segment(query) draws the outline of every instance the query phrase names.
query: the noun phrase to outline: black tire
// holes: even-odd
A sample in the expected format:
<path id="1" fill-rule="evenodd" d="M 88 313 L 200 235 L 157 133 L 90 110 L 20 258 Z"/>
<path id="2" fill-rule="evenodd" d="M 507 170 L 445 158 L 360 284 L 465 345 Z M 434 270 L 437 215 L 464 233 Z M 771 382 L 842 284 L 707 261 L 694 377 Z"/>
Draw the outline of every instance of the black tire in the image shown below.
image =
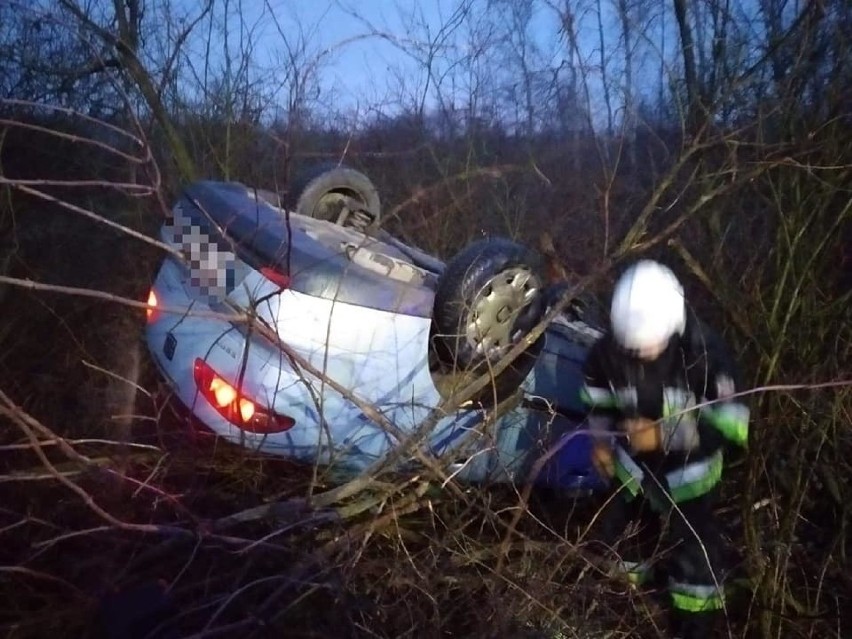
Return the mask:
<path id="1" fill-rule="evenodd" d="M 517 345 L 542 318 L 545 312 L 543 289 L 545 279 L 543 262 L 537 253 L 508 239 L 495 238 L 476 241 L 451 259 L 438 283 L 433 312 L 435 349 L 439 359 L 454 370 L 474 371 L 479 374 L 484 373 Z M 544 341 L 543 336 L 512 362 L 484 391 L 484 397 L 497 395 L 498 401 L 515 391 L 533 367 Z"/>
<path id="2" fill-rule="evenodd" d="M 608 319 L 607 309 L 603 301 L 591 292 L 587 291 L 580 294 L 572 305 L 576 317 L 592 328 L 602 331 L 606 330 Z"/>
<path id="3" fill-rule="evenodd" d="M 381 214 L 381 203 L 376 187 L 366 175 L 347 166 L 331 162 L 327 162 L 310 167 L 294 179 L 287 198 L 287 207 L 300 214 L 317 219 L 335 222 L 344 214 L 342 225 L 363 230 L 378 225 Z"/>
<path id="4" fill-rule="evenodd" d="M 597 330 L 605 330 L 607 323 L 607 310 L 603 301 L 590 291 L 582 291 L 575 295 L 564 310 L 564 314 L 571 320 L 580 321 Z M 544 294 L 548 311 L 559 302 L 563 295 L 567 294 L 573 286 L 565 281 L 546 287 Z"/>

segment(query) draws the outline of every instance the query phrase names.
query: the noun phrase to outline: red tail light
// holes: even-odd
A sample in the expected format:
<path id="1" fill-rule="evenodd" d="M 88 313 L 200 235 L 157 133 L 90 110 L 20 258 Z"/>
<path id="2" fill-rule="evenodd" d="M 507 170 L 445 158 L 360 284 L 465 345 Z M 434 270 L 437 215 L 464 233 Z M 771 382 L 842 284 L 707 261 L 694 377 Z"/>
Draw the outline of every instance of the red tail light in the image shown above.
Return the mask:
<path id="1" fill-rule="evenodd" d="M 254 401 L 239 392 L 201 358 L 195 360 L 194 371 L 195 382 L 201 393 L 220 415 L 239 428 L 248 432 L 267 434 L 283 432 L 295 426 L 295 420 L 288 416 L 275 413 L 259 405 Z"/>
<path id="2" fill-rule="evenodd" d="M 151 289 L 148 296 L 146 314 L 149 321 L 153 320 L 158 304 L 158 300 L 155 291 Z"/>
<path id="3" fill-rule="evenodd" d="M 270 267 L 262 267 L 259 272 L 267 279 L 282 289 L 287 289 L 290 285 L 290 276 Z"/>

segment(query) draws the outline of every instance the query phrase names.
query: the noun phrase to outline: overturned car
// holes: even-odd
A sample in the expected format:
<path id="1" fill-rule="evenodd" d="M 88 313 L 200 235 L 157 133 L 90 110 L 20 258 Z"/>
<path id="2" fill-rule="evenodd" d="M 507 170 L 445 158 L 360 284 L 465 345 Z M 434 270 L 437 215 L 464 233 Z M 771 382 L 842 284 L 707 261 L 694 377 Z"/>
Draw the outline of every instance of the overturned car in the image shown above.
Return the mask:
<path id="1" fill-rule="evenodd" d="M 504 237 L 476 241 L 445 262 L 400 241 L 382 229 L 380 199 L 368 177 L 345 166 L 322 166 L 307 174 L 287 199 L 237 183 L 203 181 L 187 185 L 161 230 L 161 239 L 175 250 L 163 260 L 149 294 L 145 341 L 164 383 L 193 418 L 226 440 L 270 454 L 355 472 L 371 467 L 417 437 L 403 455 L 394 455 L 400 469 L 428 458 L 445 465 L 460 482 L 525 481 L 538 458 L 561 441 L 535 478 L 536 483 L 567 489 L 595 489 L 600 485 L 591 463 L 589 438 L 581 434 L 585 413 L 579 399 L 585 353 L 601 332 L 584 318 L 584 306 L 576 304 L 550 324 L 537 340 L 526 339 L 545 315 L 552 296 L 539 254 Z M 458 407 L 447 402 L 474 375 L 490 372 L 510 350 L 530 341 L 516 359 Z"/>

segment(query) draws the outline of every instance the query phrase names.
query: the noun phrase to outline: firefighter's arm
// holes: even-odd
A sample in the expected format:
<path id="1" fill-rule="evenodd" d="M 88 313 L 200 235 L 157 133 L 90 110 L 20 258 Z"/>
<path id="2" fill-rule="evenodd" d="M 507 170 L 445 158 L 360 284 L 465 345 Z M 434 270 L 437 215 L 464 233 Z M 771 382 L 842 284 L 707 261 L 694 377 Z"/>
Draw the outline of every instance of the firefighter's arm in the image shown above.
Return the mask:
<path id="1" fill-rule="evenodd" d="M 721 435 L 725 441 L 746 449 L 749 432 L 750 410 L 745 397 L 735 395 L 743 390 L 743 386 L 739 370 L 726 344 L 718 336 L 708 356 L 708 377 L 706 387 L 706 395 L 703 399 L 704 404 L 699 413 L 700 421 Z"/>

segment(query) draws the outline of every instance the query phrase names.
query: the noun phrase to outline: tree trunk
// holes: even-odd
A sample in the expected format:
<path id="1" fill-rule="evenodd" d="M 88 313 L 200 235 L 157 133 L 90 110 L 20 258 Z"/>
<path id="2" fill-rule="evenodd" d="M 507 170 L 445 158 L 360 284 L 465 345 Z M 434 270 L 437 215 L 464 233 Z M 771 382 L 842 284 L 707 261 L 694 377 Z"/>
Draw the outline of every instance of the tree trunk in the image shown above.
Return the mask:
<path id="1" fill-rule="evenodd" d="M 632 56 L 630 24 L 627 0 L 618 0 L 618 9 L 621 22 L 624 51 L 625 72 L 624 83 L 624 123 L 623 130 L 626 142 L 627 158 L 631 169 L 635 168 L 637 163 L 636 156 L 635 131 L 636 118 L 634 113 Z"/>
<path id="2" fill-rule="evenodd" d="M 679 28 L 684 68 L 684 76 L 687 98 L 686 123 L 685 129 L 689 132 L 693 131 L 701 124 L 701 105 L 700 97 L 701 93 L 696 69 L 694 40 L 688 17 L 686 0 L 673 0 L 675 15 Z"/>
<path id="3" fill-rule="evenodd" d="M 115 19 L 118 25 L 118 34 L 113 33 L 95 23 L 73 0 L 60 0 L 61 4 L 85 26 L 100 38 L 104 44 L 113 49 L 119 65 L 137 87 L 156 121 L 162 128 L 178 171 L 182 180 L 191 181 L 196 177 L 195 165 L 187 148 L 173 124 L 152 76 L 139 59 L 138 53 L 141 12 L 139 0 L 114 0 Z"/>
<path id="4" fill-rule="evenodd" d="M 610 138 L 613 133 L 613 113 L 609 88 L 609 80 L 607 71 L 606 56 L 606 51 L 601 1 L 597 0 L 597 6 L 598 28 L 601 78 L 604 99 L 607 115 L 607 134 Z"/>

